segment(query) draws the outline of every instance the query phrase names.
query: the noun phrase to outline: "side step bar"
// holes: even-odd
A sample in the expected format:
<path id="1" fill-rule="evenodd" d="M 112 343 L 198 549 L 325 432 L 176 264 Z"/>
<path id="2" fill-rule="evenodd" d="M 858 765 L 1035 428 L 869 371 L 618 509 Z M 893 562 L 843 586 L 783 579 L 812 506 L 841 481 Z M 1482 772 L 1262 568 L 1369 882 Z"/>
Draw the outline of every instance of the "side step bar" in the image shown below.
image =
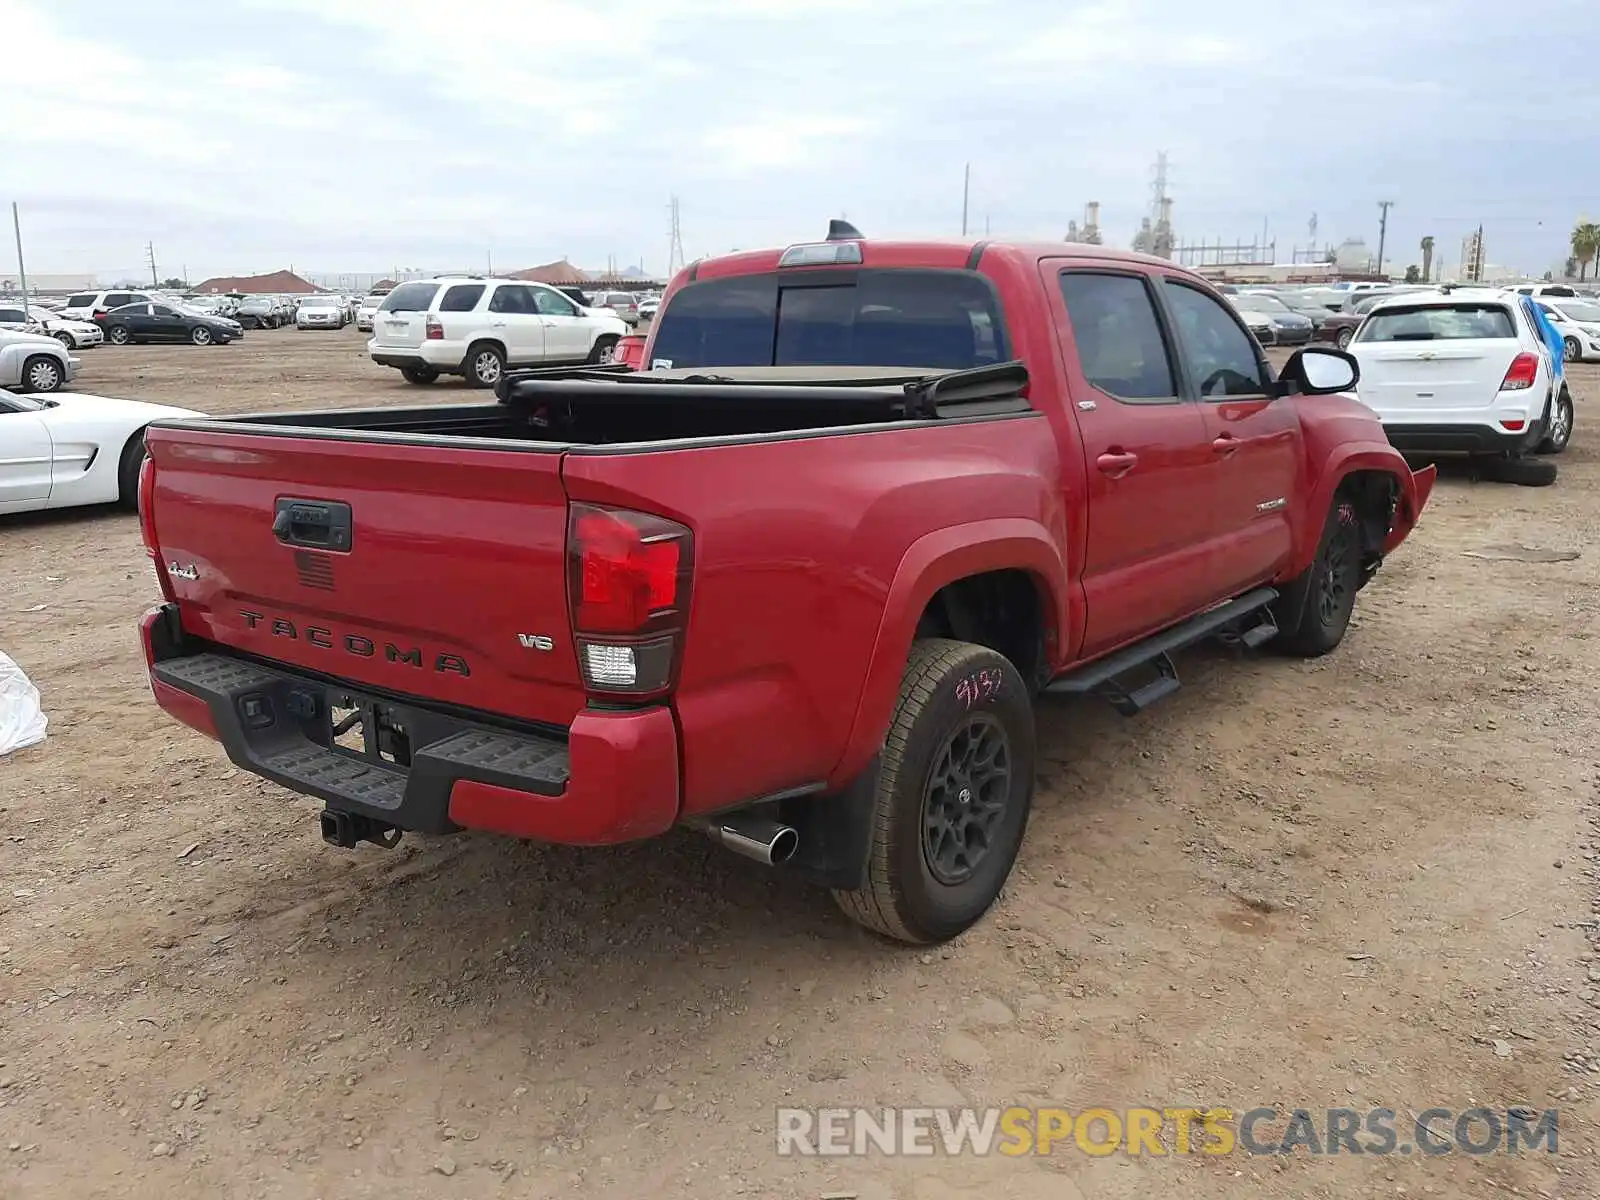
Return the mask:
<path id="1" fill-rule="evenodd" d="M 1275 589 L 1265 586 L 1213 608 L 1131 646 L 1062 675 L 1042 689 L 1046 694 L 1095 695 L 1105 698 L 1124 716 L 1133 716 L 1181 687 L 1171 654 L 1214 635 L 1230 644 L 1248 649 L 1263 645 L 1279 632 L 1268 607 L 1279 597 Z M 1155 677 L 1132 688 L 1121 677 L 1142 668 L 1153 668 Z M 1240 624 L 1254 616 L 1255 622 L 1241 629 Z"/>

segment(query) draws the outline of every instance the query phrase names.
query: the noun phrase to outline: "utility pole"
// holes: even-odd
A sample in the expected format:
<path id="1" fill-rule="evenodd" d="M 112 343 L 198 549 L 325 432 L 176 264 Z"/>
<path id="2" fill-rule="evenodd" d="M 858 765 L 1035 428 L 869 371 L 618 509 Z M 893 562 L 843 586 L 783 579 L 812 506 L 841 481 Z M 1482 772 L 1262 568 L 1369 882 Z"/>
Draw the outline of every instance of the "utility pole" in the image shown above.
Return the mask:
<path id="1" fill-rule="evenodd" d="M 1475 246 L 1473 277 L 1474 282 L 1482 282 L 1484 259 L 1483 226 L 1481 222 L 1477 230 L 1477 236 Z"/>
<path id="2" fill-rule="evenodd" d="M 1377 260 L 1377 273 L 1381 276 L 1383 272 L 1386 237 L 1387 215 L 1394 202 L 1389 200 L 1379 201 L 1380 213 L 1380 236 Z"/>
<path id="3" fill-rule="evenodd" d="M 12 206 L 15 238 L 23 307 L 25 315 L 28 309 L 28 292 L 20 231 L 20 223 L 19 212 L 17 203 L 13 201 Z"/>
<path id="4" fill-rule="evenodd" d="M 964 166 L 961 232 L 963 237 L 967 236 L 968 230 L 968 222 L 970 187 L 970 162 Z"/>
<path id="5" fill-rule="evenodd" d="M 147 242 L 147 261 L 150 267 L 153 288 L 159 286 L 159 280 L 157 274 L 156 260 L 154 255 L 153 242 Z"/>
<path id="6" fill-rule="evenodd" d="M 681 237 L 681 219 L 679 198 L 674 194 L 670 199 L 669 209 L 670 213 L 670 239 L 667 275 L 669 279 L 686 265 L 685 257 Z"/>

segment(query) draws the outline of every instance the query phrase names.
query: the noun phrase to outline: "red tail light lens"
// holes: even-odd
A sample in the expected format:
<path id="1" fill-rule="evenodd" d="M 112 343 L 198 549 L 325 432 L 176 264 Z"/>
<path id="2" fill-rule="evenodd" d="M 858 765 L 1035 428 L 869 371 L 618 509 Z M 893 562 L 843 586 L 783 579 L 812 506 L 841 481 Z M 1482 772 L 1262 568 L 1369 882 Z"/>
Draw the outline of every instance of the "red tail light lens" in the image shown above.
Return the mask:
<path id="1" fill-rule="evenodd" d="M 1509 368 L 1500 387 L 1500 391 L 1521 390 L 1533 387 L 1537 376 L 1538 360 L 1536 355 L 1529 353 L 1521 353 L 1516 356 Z"/>
<path id="2" fill-rule="evenodd" d="M 153 459 L 147 455 L 143 460 L 138 479 L 137 503 L 141 537 L 152 563 L 164 597 L 170 602 L 176 599 L 159 547 L 153 512 L 154 478 Z"/>
<path id="3" fill-rule="evenodd" d="M 649 514 L 574 503 L 569 513 L 568 572 L 570 612 L 585 681 L 592 692 L 639 696 L 663 692 L 672 686 L 688 611 L 692 577 L 693 535 L 683 524 Z"/>
<path id="4" fill-rule="evenodd" d="M 425 340 L 444 340 L 444 331 L 441 322 L 436 318 L 429 316 L 425 322 Z"/>

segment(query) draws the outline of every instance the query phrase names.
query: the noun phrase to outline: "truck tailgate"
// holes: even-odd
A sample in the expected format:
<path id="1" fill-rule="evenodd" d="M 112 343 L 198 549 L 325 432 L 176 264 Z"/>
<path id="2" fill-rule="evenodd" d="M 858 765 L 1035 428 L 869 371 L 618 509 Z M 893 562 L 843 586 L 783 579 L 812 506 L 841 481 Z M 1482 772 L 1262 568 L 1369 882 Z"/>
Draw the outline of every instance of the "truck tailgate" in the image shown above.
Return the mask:
<path id="1" fill-rule="evenodd" d="M 567 513 L 559 448 L 495 449 L 369 443 L 356 438 L 287 436 L 155 425 L 147 436 L 154 467 L 151 510 L 157 540 L 186 631 L 243 652 L 385 691 L 565 727 L 583 705 L 584 693 L 567 620 L 565 549 Z M 348 517 L 348 544 L 338 531 Z"/>

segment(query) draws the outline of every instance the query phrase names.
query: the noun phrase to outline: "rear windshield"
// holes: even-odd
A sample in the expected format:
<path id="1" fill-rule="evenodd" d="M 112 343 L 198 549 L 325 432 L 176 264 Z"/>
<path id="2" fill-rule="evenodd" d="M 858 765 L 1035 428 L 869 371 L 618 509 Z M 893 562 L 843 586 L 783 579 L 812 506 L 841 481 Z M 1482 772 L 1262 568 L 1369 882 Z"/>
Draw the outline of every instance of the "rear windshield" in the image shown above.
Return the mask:
<path id="1" fill-rule="evenodd" d="M 383 311 L 396 312 L 412 312 L 427 311 L 438 289 L 438 284 L 417 281 L 402 284 L 389 292 L 380 307 Z"/>
<path id="2" fill-rule="evenodd" d="M 786 277 L 775 273 L 692 283 L 674 295 L 657 316 L 651 361 L 674 367 L 789 365 L 878 366 L 959 369 L 1009 361 L 1009 345 L 998 302 L 987 280 L 975 273 L 910 269 L 865 270 Z"/>
<path id="3" fill-rule="evenodd" d="M 1365 342 L 1386 342 L 1476 339 L 1514 339 L 1517 335 L 1511 314 L 1505 307 L 1489 303 L 1462 303 L 1451 306 L 1386 308 L 1371 315 L 1363 327 L 1358 340 Z"/>

